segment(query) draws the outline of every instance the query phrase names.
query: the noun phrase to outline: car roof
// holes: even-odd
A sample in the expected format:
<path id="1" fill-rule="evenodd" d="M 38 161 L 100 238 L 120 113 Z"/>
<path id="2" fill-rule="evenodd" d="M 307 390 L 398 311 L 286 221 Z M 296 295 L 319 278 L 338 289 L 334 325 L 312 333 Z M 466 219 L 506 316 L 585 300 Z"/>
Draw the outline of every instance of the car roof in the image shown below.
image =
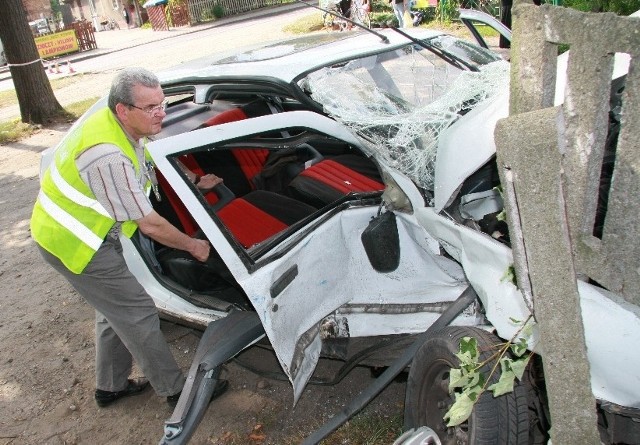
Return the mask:
<path id="1" fill-rule="evenodd" d="M 409 41 L 406 37 L 389 29 L 376 31 L 388 39 L 388 43 L 383 42 L 379 36 L 365 31 L 338 32 L 330 33 L 322 32 L 250 48 L 244 51 L 201 58 L 158 74 L 163 83 L 171 83 L 187 79 L 200 80 L 215 77 L 272 77 L 288 83 L 305 73 L 318 68 L 354 58 L 365 54 L 382 52 L 407 45 Z M 402 31 L 414 38 L 426 39 L 442 35 L 442 32 L 423 28 L 411 28 Z"/>

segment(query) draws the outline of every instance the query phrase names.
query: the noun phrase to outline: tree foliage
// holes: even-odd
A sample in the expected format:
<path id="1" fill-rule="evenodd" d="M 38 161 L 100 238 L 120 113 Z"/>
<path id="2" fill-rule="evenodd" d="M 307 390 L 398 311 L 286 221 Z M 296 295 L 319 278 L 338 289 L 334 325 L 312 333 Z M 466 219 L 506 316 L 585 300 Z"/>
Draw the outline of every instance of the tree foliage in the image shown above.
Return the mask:
<path id="1" fill-rule="evenodd" d="M 60 3 L 60 0 L 50 0 L 50 4 L 52 12 L 52 16 L 57 20 L 59 20 L 60 19 L 62 15 Z"/>
<path id="2" fill-rule="evenodd" d="M 640 0 L 564 0 L 563 5 L 578 10 L 588 12 L 613 12 L 619 15 L 628 15 L 640 9 Z"/>
<path id="3" fill-rule="evenodd" d="M 62 113 L 63 109 L 55 97 L 42 63 L 29 25 L 24 7 L 21 0 L 3 0 L 0 4 L 0 39 L 3 43 L 6 58 L 9 65 L 19 104 L 22 122 L 28 123 L 43 124 Z"/>

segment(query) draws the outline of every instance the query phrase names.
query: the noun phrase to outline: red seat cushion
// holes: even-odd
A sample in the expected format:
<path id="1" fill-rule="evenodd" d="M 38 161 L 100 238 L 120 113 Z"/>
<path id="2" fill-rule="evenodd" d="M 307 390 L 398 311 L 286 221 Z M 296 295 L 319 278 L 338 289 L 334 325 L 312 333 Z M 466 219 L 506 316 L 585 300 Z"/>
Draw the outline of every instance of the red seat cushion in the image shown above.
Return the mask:
<path id="1" fill-rule="evenodd" d="M 275 234 L 287 228 L 288 225 L 241 198 L 237 198 L 218 211 L 217 215 L 242 246 L 247 248 L 265 240 Z M 158 182 L 182 226 L 185 233 L 192 237 L 198 231 L 199 227 L 175 192 L 170 186 L 162 174 L 157 172 Z"/>
<path id="2" fill-rule="evenodd" d="M 186 167 L 192 172 L 199 176 L 203 176 L 206 174 L 197 162 L 195 158 L 191 154 L 187 154 L 180 157 L 180 160 L 183 164 Z M 216 204 L 219 200 L 218 195 L 214 192 L 211 191 L 204 194 L 205 198 L 209 204 Z"/>
<path id="3" fill-rule="evenodd" d="M 234 149 L 232 153 L 239 165 L 245 177 L 249 182 L 253 190 L 255 187 L 251 181 L 262 169 L 269 154 L 269 150 L 265 149 Z M 206 126 L 212 126 L 242 120 L 248 117 L 247 113 L 241 108 L 232 108 L 216 115 L 207 120 L 204 124 Z"/>
<path id="4" fill-rule="evenodd" d="M 183 228 L 183 230 L 187 235 L 192 236 L 199 230 L 199 227 L 173 189 L 164 177 L 159 171 L 156 171 L 156 175 L 159 187 L 163 192 L 167 200 L 170 204 Z"/>
<path id="5" fill-rule="evenodd" d="M 242 120 L 247 118 L 246 113 L 240 108 L 231 108 L 233 109 L 226 110 L 222 112 L 217 114 L 206 121 L 204 123 L 205 126 L 210 126 Z"/>
<path id="6" fill-rule="evenodd" d="M 251 180 L 261 171 L 266 162 L 266 160 L 269 154 L 269 150 L 265 149 L 233 149 L 232 153 L 239 165 L 243 173 L 250 183 L 254 190 L 255 186 Z"/>
<path id="7" fill-rule="evenodd" d="M 241 198 L 237 198 L 217 212 L 217 215 L 233 234 L 243 247 L 248 248 L 265 240 L 275 234 L 287 228 L 286 224 L 258 208 Z"/>
<path id="8" fill-rule="evenodd" d="M 376 191 L 384 189 L 384 184 L 361 174 L 337 162 L 330 160 L 324 160 L 303 171 L 300 175 L 312 178 L 339 191 L 345 195 L 351 192 L 357 192 Z"/>

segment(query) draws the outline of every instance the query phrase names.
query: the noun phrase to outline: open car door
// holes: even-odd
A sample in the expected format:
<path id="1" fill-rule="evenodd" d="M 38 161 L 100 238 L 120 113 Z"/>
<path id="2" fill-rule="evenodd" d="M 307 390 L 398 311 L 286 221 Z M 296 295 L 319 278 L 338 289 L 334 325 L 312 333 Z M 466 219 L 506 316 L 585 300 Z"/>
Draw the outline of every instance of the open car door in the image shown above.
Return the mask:
<path id="1" fill-rule="evenodd" d="M 456 263 L 440 255 L 438 248 L 411 215 L 395 214 L 394 242 L 398 262 L 391 270 L 377 271 L 361 238 L 364 231 L 381 211 L 382 183 L 374 191 L 352 192 L 347 189 L 342 197 L 323 205 L 315 199 L 302 203 L 305 194 L 292 195 L 290 188 L 277 194 L 269 190 L 253 190 L 242 196 L 236 194 L 222 206 L 212 205 L 187 179 L 176 161 L 191 155 L 210 168 L 233 188 L 232 170 L 219 170 L 233 150 L 266 150 L 273 152 L 311 147 L 311 159 L 302 161 L 302 170 L 310 176 L 311 166 L 319 162 L 346 171 L 350 169 L 335 162 L 337 151 L 345 158 L 365 157 L 358 151 L 359 141 L 341 125 L 330 119 L 311 112 L 298 111 L 255 118 L 193 131 L 150 143 L 148 147 L 157 167 L 249 300 L 249 310 L 256 313 L 284 371 L 292 382 L 295 401 L 299 398 L 320 357 L 324 337 L 357 337 L 421 332 L 437 318 L 443 307 L 457 298 L 468 286 L 461 269 Z M 263 218 L 251 207 L 260 205 L 259 199 L 272 200 L 272 206 L 262 206 L 261 210 L 278 207 L 284 193 L 286 209 L 303 208 L 307 214 L 278 226 L 269 218 Z M 294 169 L 292 186 L 304 179 L 298 169 Z M 265 235 L 257 233 L 274 225 Z"/>
<path id="2" fill-rule="evenodd" d="M 490 48 L 477 27 L 479 25 L 485 25 L 490 27 L 497 31 L 503 38 L 510 42 L 512 34 L 510 29 L 497 19 L 494 17 L 484 12 L 477 10 L 460 8 L 459 11 L 459 15 L 460 19 L 469 30 L 479 45 L 485 48 Z"/>

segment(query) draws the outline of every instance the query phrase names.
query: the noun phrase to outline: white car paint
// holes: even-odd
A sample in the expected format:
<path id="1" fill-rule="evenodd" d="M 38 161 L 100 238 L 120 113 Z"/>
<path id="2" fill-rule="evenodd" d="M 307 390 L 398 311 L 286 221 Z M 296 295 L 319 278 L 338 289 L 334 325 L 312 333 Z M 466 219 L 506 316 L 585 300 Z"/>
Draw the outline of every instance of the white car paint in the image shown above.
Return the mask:
<path id="1" fill-rule="evenodd" d="M 163 158 L 171 153 L 256 132 L 299 126 L 316 129 L 358 144 L 352 135 L 336 122 L 309 112 L 290 112 L 254 119 L 250 122 L 232 123 L 180 135 L 150 144 L 149 149 L 190 210 L 249 296 L 261 319 L 282 366 L 291 379 L 296 401 L 313 371 L 320 352 L 320 339 L 318 335 L 307 336 L 321 320 L 345 304 L 362 303 L 390 303 L 400 297 L 405 304 L 409 296 L 417 302 L 452 301 L 465 289 L 467 281 L 474 287 L 484 306 L 487 318 L 503 338 L 511 338 L 521 327 L 511 319 L 524 320 L 529 314 L 528 305 L 521 293 L 504 275 L 513 262 L 511 250 L 487 235 L 461 225 L 438 213 L 436 208 L 424 206 L 421 196 L 410 182 L 401 180 L 400 172 L 391 173 L 412 201 L 414 214 L 398 213 L 403 255 L 400 268 L 392 274 L 380 274 L 372 270 L 362 249 L 358 235 L 376 212 L 376 208 L 348 210 L 324 222 L 281 258 L 250 274 L 206 212 L 193 197 L 184 182 Z M 592 368 L 592 387 L 596 397 L 625 406 L 640 407 L 640 356 L 627 353 L 640 339 L 640 311 L 634 305 L 615 303 L 601 290 L 585 283 L 578 283 L 589 357 Z M 421 314 L 400 322 L 402 329 L 398 329 L 399 316 L 386 328 L 381 316 L 348 316 L 352 336 L 381 335 L 391 333 L 418 333 L 434 320 L 433 314 Z M 295 281 L 276 299 L 269 297 L 269 286 L 294 264 L 298 267 L 301 280 Z M 426 238 L 437 241 L 463 268 L 451 262 L 443 269 L 432 260 L 433 250 Z M 538 346 L 538 334 L 535 327 L 530 342 L 531 349 L 542 352 Z M 487 106 L 474 119 L 481 121 L 483 113 L 491 117 L 495 111 Z M 475 320 L 462 317 L 454 324 L 473 324 Z M 421 273 L 430 278 L 422 283 Z"/>
<path id="2" fill-rule="evenodd" d="M 281 256 L 254 272 L 249 272 L 220 230 L 166 158 L 170 154 L 198 148 L 204 144 L 217 143 L 250 133 L 300 127 L 311 128 L 359 145 L 359 141 L 341 125 L 332 120 L 307 111 L 301 111 L 256 118 L 248 122 L 231 123 L 182 134 L 150 143 L 148 148 L 161 172 L 165 175 L 247 294 L 258 314 L 282 367 L 293 383 L 295 400 L 299 397 L 314 369 L 320 354 L 320 338 L 316 328 L 319 322 L 346 304 L 367 304 L 371 305 L 451 302 L 457 298 L 468 285 L 460 268 L 456 263 L 435 255 L 427 242 L 419 242 L 427 236 L 411 215 L 400 215 L 399 229 L 403 254 L 399 268 L 391 274 L 380 274 L 370 266 L 358 235 L 377 212 L 377 207 L 357 208 L 343 211 L 328 219 L 308 234 L 293 234 L 303 239 Z M 437 318 L 437 314 L 422 313 L 412 314 L 409 326 L 403 322 L 371 323 L 369 314 L 347 313 L 340 313 L 349 320 L 350 336 L 363 336 L 421 332 Z M 300 276 L 275 298 L 269 296 L 271 285 L 294 265 Z M 476 324 L 474 319 L 461 324 Z"/>
<path id="3" fill-rule="evenodd" d="M 261 319 L 282 366 L 292 380 L 296 401 L 314 369 L 320 350 L 320 338 L 314 330 L 322 319 L 331 314 L 348 317 L 352 336 L 362 336 L 423 331 L 434 318 L 433 313 L 386 316 L 378 314 L 347 313 L 343 306 L 354 302 L 382 304 L 410 297 L 419 302 L 452 301 L 471 283 L 485 306 L 487 319 L 503 338 L 509 338 L 518 329 L 509 318 L 524 319 L 529 315 L 528 305 L 520 291 L 503 277 L 512 263 L 511 250 L 488 236 L 460 225 L 440 212 L 452 201 L 464 180 L 494 154 L 493 124 L 506 113 L 506 98 L 502 96 L 493 102 L 482 105 L 461 118 L 442 135 L 438 148 L 434 206 L 430 206 L 412 182 L 401 172 L 379 162 L 411 204 L 412 212 L 397 212 L 403 254 L 399 270 L 389 274 L 375 273 L 364 256 L 358 235 L 378 209 L 370 207 L 353 208 L 309 224 L 314 230 L 300 230 L 264 256 L 274 261 L 261 261 L 251 271 L 222 231 L 214 222 L 166 157 L 173 153 L 262 131 L 299 126 L 316 129 L 369 151 L 355 135 L 339 123 L 311 112 L 290 112 L 202 129 L 159 140 L 148 145 L 155 162 L 201 227 L 250 299 Z M 624 406 L 640 408 L 640 355 L 630 353 L 640 341 L 640 314 L 637 308 L 585 283 L 578 283 L 592 377 L 592 387 L 596 397 Z M 391 43 L 385 45 L 372 35 L 361 35 L 330 47 L 322 46 L 310 52 L 292 53 L 276 61 L 265 60 L 221 65 L 199 62 L 194 66 L 186 65 L 161 76 L 166 81 L 176 81 L 185 76 L 204 79 L 221 76 L 231 79 L 268 77 L 288 84 L 329 60 L 344 60 L 369 50 L 403 45 L 405 38 L 384 30 Z M 161 309 L 171 314 L 205 324 L 223 315 L 219 312 L 197 308 L 158 283 L 130 241 L 123 240 L 126 258 L 130 267 Z M 295 264 L 298 268 L 298 277 L 274 299 L 269 294 L 270 285 Z M 479 324 L 473 314 L 462 314 L 455 324 Z M 440 33 L 410 28 L 412 36 L 434 36 Z M 74 124 L 74 128 L 106 101 L 102 99 Z M 436 256 L 441 246 L 455 261 Z M 540 351 L 535 333 L 530 342 L 531 349 Z M 51 160 L 49 152 L 43 156 L 43 169 Z"/>

